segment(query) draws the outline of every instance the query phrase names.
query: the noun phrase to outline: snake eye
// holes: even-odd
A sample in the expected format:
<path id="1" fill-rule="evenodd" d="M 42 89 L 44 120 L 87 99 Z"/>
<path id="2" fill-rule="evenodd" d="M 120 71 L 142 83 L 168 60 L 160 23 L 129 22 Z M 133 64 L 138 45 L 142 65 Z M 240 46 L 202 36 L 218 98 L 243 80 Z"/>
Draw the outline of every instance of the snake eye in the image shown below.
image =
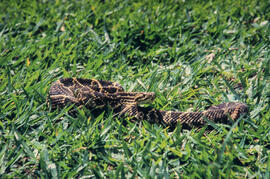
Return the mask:
<path id="1" fill-rule="evenodd" d="M 137 102 L 144 101 L 146 98 L 146 96 L 142 93 L 138 94 L 137 94 L 135 98 L 135 99 Z"/>

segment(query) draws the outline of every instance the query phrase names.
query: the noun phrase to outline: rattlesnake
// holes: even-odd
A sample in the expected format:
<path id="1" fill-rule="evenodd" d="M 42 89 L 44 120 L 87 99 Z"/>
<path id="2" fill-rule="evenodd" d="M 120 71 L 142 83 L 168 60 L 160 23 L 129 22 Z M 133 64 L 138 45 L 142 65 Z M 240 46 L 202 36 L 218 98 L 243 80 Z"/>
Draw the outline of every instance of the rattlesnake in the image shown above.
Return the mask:
<path id="1" fill-rule="evenodd" d="M 62 108 L 70 104 L 73 104 L 79 108 L 84 107 L 90 109 L 105 109 L 109 106 L 113 111 L 115 115 L 119 117 L 128 116 L 137 120 L 147 120 L 150 122 L 162 122 L 171 126 L 175 126 L 178 122 L 185 126 L 201 126 L 206 123 L 207 120 L 215 122 L 228 122 L 228 115 L 232 120 L 236 120 L 242 114 L 248 112 L 248 106 L 243 103 L 234 102 L 224 103 L 214 106 L 212 106 L 207 110 L 200 112 L 188 112 L 166 111 L 159 110 L 151 107 L 141 107 L 140 104 L 153 101 L 155 97 L 155 93 L 151 92 L 125 92 L 123 88 L 117 83 L 108 81 L 91 79 L 69 78 L 61 79 L 53 83 L 49 91 L 48 98 L 52 109 Z"/>

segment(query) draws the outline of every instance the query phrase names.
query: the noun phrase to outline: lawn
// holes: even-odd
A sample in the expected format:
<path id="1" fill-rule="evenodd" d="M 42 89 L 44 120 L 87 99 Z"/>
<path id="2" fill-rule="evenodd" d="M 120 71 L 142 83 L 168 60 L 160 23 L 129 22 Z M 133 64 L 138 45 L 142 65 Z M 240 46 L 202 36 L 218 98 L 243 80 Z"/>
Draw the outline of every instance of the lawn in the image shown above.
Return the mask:
<path id="1" fill-rule="evenodd" d="M 208 1 L 196 0 L 166 0 L 159 2 L 155 0 L 122 1 L 116 0 L 107 1 L 97 0 L 84 1 L 80 0 L 61 1 L 39 0 L 35 1 L 3 0 L 0 4 L 0 158 L 0 178 L 177 178 L 270 178 L 270 16 L 270 2 L 266 0 L 212 0 Z M 156 99 L 150 106 L 161 110 L 201 111 L 212 105 L 230 101 L 239 101 L 249 105 L 249 114 L 238 119 L 233 125 L 211 124 L 215 129 L 208 132 L 205 127 L 185 130 L 179 125 L 173 129 L 161 124 L 151 124 L 145 121 L 130 122 L 128 118 L 115 118 L 110 111 L 105 111 L 95 118 L 88 109 L 81 110 L 76 117 L 68 115 L 69 108 L 52 112 L 45 102 L 51 84 L 58 79 L 67 77 L 93 78 L 117 82 L 128 91 L 156 92 Z"/>

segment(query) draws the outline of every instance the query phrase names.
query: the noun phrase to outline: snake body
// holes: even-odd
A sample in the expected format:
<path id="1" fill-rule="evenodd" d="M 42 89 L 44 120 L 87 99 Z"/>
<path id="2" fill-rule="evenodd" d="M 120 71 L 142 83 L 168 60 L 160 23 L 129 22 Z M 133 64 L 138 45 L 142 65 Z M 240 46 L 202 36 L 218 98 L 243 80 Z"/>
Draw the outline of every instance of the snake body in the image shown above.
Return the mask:
<path id="1" fill-rule="evenodd" d="M 51 105 L 52 109 L 62 108 L 68 105 L 73 104 L 79 108 L 84 107 L 90 109 L 105 109 L 109 106 L 118 117 L 128 116 L 137 120 L 147 120 L 152 123 L 161 122 L 173 126 L 175 126 L 178 122 L 185 126 L 203 126 L 207 121 L 227 123 L 229 115 L 232 120 L 235 120 L 243 114 L 248 112 L 248 106 L 243 103 L 234 102 L 224 103 L 215 106 L 211 106 L 208 110 L 197 112 L 164 111 L 149 107 L 141 107 L 140 104 L 144 103 L 148 103 L 154 100 L 155 96 L 155 93 L 149 92 L 125 92 L 123 88 L 117 83 L 108 81 L 91 79 L 70 78 L 60 79 L 53 83 L 49 91 L 48 99 Z"/>

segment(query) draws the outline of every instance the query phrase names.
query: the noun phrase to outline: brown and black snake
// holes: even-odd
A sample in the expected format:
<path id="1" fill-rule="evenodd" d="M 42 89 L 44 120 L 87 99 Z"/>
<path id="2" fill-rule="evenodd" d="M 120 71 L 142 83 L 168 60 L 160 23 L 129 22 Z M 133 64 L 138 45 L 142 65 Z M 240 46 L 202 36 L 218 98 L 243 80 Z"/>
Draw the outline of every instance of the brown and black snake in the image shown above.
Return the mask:
<path id="1" fill-rule="evenodd" d="M 184 126 L 202 126 L 207 123 L 207 120 L 214 122 L 228 123 L 228 118 L 235 120 L 243 114 L 248 112 L 248 106 L 243 103 L 234 102 L 224 103 L 214 106 L 212 106 L 206 110 L 201 112 L 190 112 L 168 111 L 164 111 L 149 107 L 143 107 L 139 104 L 152 102 L 155 97 L 155 93 L 151 92 L 125 92 L 123 88 L 117 83 L 108 81 L 91 79 L 70 78 L 60 79 L 53 83 L 49 91 L 48 99 L 52 109 L 63 108 L 68 105 L 73 104 L 79 108 L 84 107 L 88 109 L 105 109 L 109 107 L 113 110 L 114 114 L 119 117 L 128 116 L 136 120 L 147 120 L 152 123 L 161 122 L 173 126 L 180 122 Z"/>

